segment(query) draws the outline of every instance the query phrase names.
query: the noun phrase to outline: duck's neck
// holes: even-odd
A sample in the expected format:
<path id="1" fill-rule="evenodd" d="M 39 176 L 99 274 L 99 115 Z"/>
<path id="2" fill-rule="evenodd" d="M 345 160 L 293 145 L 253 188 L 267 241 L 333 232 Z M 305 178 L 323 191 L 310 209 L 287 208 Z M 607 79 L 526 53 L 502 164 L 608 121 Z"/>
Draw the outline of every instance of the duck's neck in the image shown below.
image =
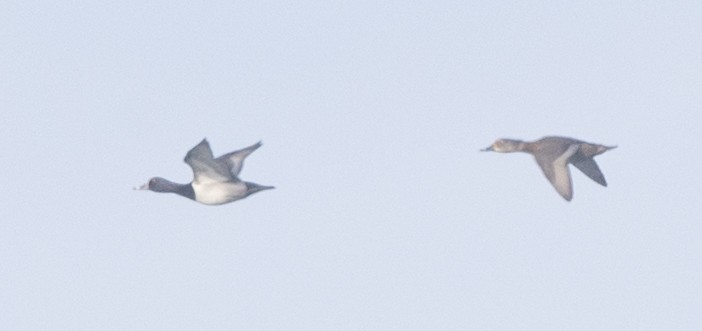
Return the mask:
<path id="1" fill-rule="evenodd" d="M 538 146 L 535 142 L 527 142 L 521 141 L 518 146 L 518 150 L 522 152 L 533 154 L 537 152 Z"/>
<path id="2" fill-rule="evenodd" d="M 164 180 L 157 189 L 154 189 L 154 191 L 161 192 L 175 193 L 190 199 L 195 200 L 195 194 L 192 186 L 190 183 L 186 184 L 175 183 L 170 181 Z"/>

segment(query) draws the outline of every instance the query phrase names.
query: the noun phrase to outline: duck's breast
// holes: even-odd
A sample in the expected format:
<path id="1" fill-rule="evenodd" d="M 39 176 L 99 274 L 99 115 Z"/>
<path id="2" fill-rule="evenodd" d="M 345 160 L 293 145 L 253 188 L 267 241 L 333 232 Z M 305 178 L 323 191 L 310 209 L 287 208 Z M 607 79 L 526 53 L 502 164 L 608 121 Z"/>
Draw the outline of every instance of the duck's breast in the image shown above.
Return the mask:
<path id="1" fill-rule="evenodd" d="M 209 205 L 216 205 L 231 202 L 242 198 L 246 196 L 247 189 L 246 185 L 242 182 L 235 183 L 231 182 L 211 182 L 207 183 L 192 183 L 195 194 L 195 200 L 201 203 Z"/>

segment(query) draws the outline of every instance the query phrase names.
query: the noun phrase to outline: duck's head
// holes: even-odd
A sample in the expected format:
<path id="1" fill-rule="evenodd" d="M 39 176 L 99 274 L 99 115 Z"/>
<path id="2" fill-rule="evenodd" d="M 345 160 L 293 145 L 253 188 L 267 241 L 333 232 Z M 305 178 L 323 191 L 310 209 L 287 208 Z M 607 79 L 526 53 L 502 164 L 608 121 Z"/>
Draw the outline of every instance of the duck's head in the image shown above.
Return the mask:
<path id="1" fill-rule="evenodd" d="M 160 177 L 153 177 L 146 183 L 139 187 L 133 188 L 136 190 L 150 190 L 156 192 L 173 192 L 176 184 L 165 179 Z"/>
<path id="2" fill-rule="evenodd" d="M 508 139 L 498 139 L 490 146 L 484 149 L 481 149 L 481 151 L 491 151 L 503 153 L 515 152 L 520 151 L 521 145 L 524 143 L 520 140 Z"/>

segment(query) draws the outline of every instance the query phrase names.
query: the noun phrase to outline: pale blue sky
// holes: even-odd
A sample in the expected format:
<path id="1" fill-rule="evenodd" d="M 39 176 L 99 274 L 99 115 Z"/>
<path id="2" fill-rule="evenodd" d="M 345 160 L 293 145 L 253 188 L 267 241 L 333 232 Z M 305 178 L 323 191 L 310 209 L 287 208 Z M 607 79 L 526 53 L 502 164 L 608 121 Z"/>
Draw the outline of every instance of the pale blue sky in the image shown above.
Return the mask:
<path id="1" fill-rule="evenodd" d="M 0 136 L 4 142 L 4 188 L 0 192 L 0 330 L 362 330 L 695 329 L 702 325 L 702 273 L 700 143 L 702 91 L 702 5 L 698 2 L 623 1 L 547 2 L 447 1 L 255 1 L 195 3 L 176 1 L 121 1 L 116 3 L 29 1 L 5 1 L 0 12 Z M 132 191 L 154 175 L 185 183 L 192 175 L 182 156 L 205 136 L 217 155 L 263 140 L 264 146 L 249 157 L 241 175 L 243 179 L 277 187 L 231 204 L 211 208 L 174 195 Z M 529 155 L 477 152 L 500 137 L 535 139 L 552 133 L 620 147 L 596 158 L 610 185 L 605 189 L 574 170 L 574 200 L 568 204 L 554 191 Z"/>

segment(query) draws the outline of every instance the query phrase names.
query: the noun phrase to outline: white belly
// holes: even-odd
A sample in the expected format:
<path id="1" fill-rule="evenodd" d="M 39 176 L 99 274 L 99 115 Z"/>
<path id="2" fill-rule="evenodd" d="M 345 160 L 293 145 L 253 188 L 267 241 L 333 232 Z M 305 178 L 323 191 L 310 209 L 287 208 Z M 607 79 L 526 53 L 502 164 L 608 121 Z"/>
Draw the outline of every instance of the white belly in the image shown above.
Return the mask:
<path id="1" fill-rule="evenodd" d="M 215 205 L 222 204 L 237 200 L 245 197 L 247 189 L 245 184 L 241 182 L 235 183 L 209 182 L 211 183 L 192 183 L 195 196 L 195 200 L 201 203 L 209 205 Z"/>

